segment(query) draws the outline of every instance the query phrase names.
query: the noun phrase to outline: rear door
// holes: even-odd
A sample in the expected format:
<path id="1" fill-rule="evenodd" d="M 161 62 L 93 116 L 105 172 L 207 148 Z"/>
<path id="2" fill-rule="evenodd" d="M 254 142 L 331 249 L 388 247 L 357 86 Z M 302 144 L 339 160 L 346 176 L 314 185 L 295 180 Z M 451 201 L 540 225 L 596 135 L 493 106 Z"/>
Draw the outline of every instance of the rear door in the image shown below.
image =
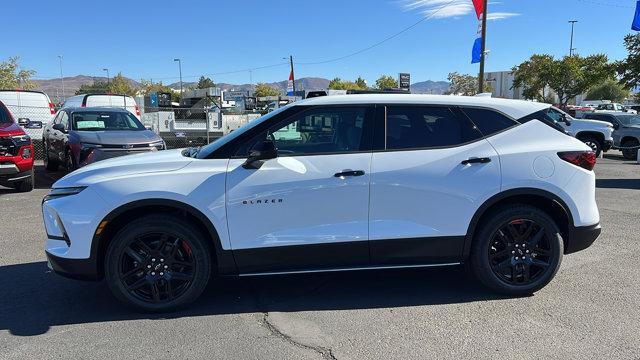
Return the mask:
<path id="1" fill-rule="evenodd" d="M 229 233 L 236 263 L 241 273 L 327 269 L 343 267 L 365 266 L 369 264 L 368 233 L 369 189 L 373 107 L 364 106 L 333 106 L 313 107 L 280 120 L 248 142 L 228 164 L 226 187 L 226 202 Z M 259 169 L 246 169 L 242 167 L 251 144 L 271 138 L 278 150 L 278 157 L 263 162 Z"/>
<path id="2" fill-rule="evenodd" d="M 372 265 L 443 263 L 459 261 L 470 220 L 481 203 L 500 190 L 500 165 L 497 153 L 474 125 L 459 109 L 444 106 L 402 105 L 388 105 L 383 115 L 384 121 L 377 124 L 377 131 L 376 142 L 382 148 L 373 153 L 371 175 L 370 212 L 370 252 Z"/>

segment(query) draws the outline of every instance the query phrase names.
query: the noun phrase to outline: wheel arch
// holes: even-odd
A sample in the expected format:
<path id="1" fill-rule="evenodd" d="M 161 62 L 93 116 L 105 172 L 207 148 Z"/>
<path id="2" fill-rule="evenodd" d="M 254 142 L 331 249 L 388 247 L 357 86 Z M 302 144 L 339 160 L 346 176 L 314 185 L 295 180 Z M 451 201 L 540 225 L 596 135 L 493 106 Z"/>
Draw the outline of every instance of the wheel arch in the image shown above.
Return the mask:
<path id="1" fill-rule="evenodd" d="M 223 250 L 219 235 L 214 225 L 201 211 L 190 205 L 180 201 L 159 198 L 139 200 L 124 204 L 114 209 L 100 221 L 98 228 L 94 234 L 91 247 L 91 257 L 96 263 L 97 277 L 101 279 L 104 275 L 104 258 L 107 247 L 113 237 L 125 222 L 131 219 L 131 215 L 137 216 L 141 214 L 166 213 L 174 214 L 184 218 L 193 223 L 212 242 L 214 253 L 214 259 L 218 272 L 224 274 L 233 274 L 237 272 L 235 261 L 231 250 Z"/>
<path id="2" fill-rule="evenodd" d="M 640 136 L 626 135 L 622 137 L 620 141 L 621 144 L 627 141 L 632 140 L 639 141 L 640 143 Z"/>
<path id="3" fill-rule="evenodd" d="M 585 130 L 587 131 L 581 131 L 577 133 L 575 137 L 578 139 L 582 140 L 583 138 L 592 137 L 599 141 L 601 146 L 603 146 L 605 141 L 605 136 L 601 132 L 593 131 Z"/>
<path id="4" fill-rule="evenodd" d="M 504 191 L 493 196 L 484 202 L 478 209 L 470 221 L 463 247 L 463 260 L 468 259 L 471 250 L 471 246 L 477 229 L 488 216 L 493 212 L 501 208 L 506 205 L 515 204 L 526 204 L 535 206 L 546 212 L 554 219 L 561 230 L 562 237 L 566 249 L 571 236 L 572 230 L 574 226 L 573 218 L 570 210 L 566 203 L 558 196 L 548 191 L 535 188 L 517 188 Z"/>

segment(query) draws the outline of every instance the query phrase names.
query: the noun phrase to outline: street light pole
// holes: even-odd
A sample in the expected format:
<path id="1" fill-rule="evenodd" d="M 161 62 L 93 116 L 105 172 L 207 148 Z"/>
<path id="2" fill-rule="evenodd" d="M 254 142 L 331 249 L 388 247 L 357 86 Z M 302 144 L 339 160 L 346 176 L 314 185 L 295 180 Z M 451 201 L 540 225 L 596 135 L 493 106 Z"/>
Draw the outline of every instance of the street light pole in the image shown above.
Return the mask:
<path id="1" fill-rule="evenodd" d="M 571 57 L 573 54 L 573 50 L 574 50 L 573 46 L 574 28 L 575 23 L 579 22 L 576 20 L 570 20 L 569 22 L 571 25 L 571 32 L 570 49 L 569 56 Z"/>
<path id="2" fill-rule="evenodd" d="M 479 93 L 484 93 L 484 74 L 485 66 L 486 48 L 485 50 L 486 44 L 486 28 L 488 7 L 488 1 L 484 0 L 483 16 L 482 21 L 481 56 L 480 60 L 479 81 Z"/>
<path id="3" fill-rule="evenodd" d="M 176 62 L 178 62 L 179 68 L 180 86 L 180 93 L 182 96 L 183 90 L 182 71 L 181 68 L 181 59 L 177 58 L 173 60 Z"/>
<path id="4" fill-rule="evenodd" d="M 58 55 L 59 59 L 60 71 L 60 77 L 62 88 L 62 97 L 63 103 L 66 98 L 65 97 L 65 89 L 63 77 L 63 70 L 62 63 L 63 55 Z"/>
<path id="5" fill-rule="evenodd" d="M 109 72 L 108 68 L 103 68 L 103 71 L 106 71 L 107 77 L 107 85 L 111 84 L 110 83 L 110 79 Z"/>

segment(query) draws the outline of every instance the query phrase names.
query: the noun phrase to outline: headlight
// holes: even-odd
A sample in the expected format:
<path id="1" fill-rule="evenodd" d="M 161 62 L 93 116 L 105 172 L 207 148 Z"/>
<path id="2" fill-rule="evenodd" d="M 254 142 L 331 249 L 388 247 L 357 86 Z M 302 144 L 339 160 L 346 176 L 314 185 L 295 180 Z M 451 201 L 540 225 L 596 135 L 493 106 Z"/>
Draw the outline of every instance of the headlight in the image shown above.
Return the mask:
<path id="1" fill-rule="evenodd" d="M 154 147 L 158 150 L 162 150 L 166 149 L 166 145 L 164 141 L 163 140 L 159 141 L 153 142 L 149 144 L 149 147 Z"/>
<path id="2" fill-rule="evenodd" d="M 75 187 L 68 187 L 54 188 L 44 197 L 43 202 L 56 198 L 58 198 L 77 194 L 84 190 L 87 186 L 79 186 Z"/>
<path id="3" fill-rule="evenodd" d="M 22 146 L 31 144 L 31 140 L 30 136 L 25 134 L 26 135 L 22 135 L 12 136 L 12 138 L 16 143 L 17 146 Z"/>

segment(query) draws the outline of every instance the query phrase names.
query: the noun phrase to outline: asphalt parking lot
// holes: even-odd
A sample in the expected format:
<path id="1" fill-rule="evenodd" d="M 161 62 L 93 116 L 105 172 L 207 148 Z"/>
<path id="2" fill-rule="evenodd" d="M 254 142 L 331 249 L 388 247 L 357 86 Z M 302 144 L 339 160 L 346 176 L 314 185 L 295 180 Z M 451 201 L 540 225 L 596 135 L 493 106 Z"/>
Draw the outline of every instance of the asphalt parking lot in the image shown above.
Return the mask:
<path id="1" fill-rule="evenodd" d="M 45 236 L 41 221 L 40 202 L 50 186 L 61 174 L 45 172 L 40 164 L 37 168 L 36 190 L 22 195 L 0 187 L 0 358 L 121 358 L 320 359 L 503 358 L 640 359 L 640 166 L 613 152 L 597 162 L 597 196 L 603 231 L 596 243 L 587 250 L 566 257 L 554 281 L 534 296 L 522 298 L 503 298 L 488 292 L 458 268 L 357 272 L 215 280 L 199 300 L 187 310 L 171 314 L 155 315 L 135 313 L 117 303 L 103 283 L 81 282 L 58 277 L 47 270 L 42 247 Z"/>

